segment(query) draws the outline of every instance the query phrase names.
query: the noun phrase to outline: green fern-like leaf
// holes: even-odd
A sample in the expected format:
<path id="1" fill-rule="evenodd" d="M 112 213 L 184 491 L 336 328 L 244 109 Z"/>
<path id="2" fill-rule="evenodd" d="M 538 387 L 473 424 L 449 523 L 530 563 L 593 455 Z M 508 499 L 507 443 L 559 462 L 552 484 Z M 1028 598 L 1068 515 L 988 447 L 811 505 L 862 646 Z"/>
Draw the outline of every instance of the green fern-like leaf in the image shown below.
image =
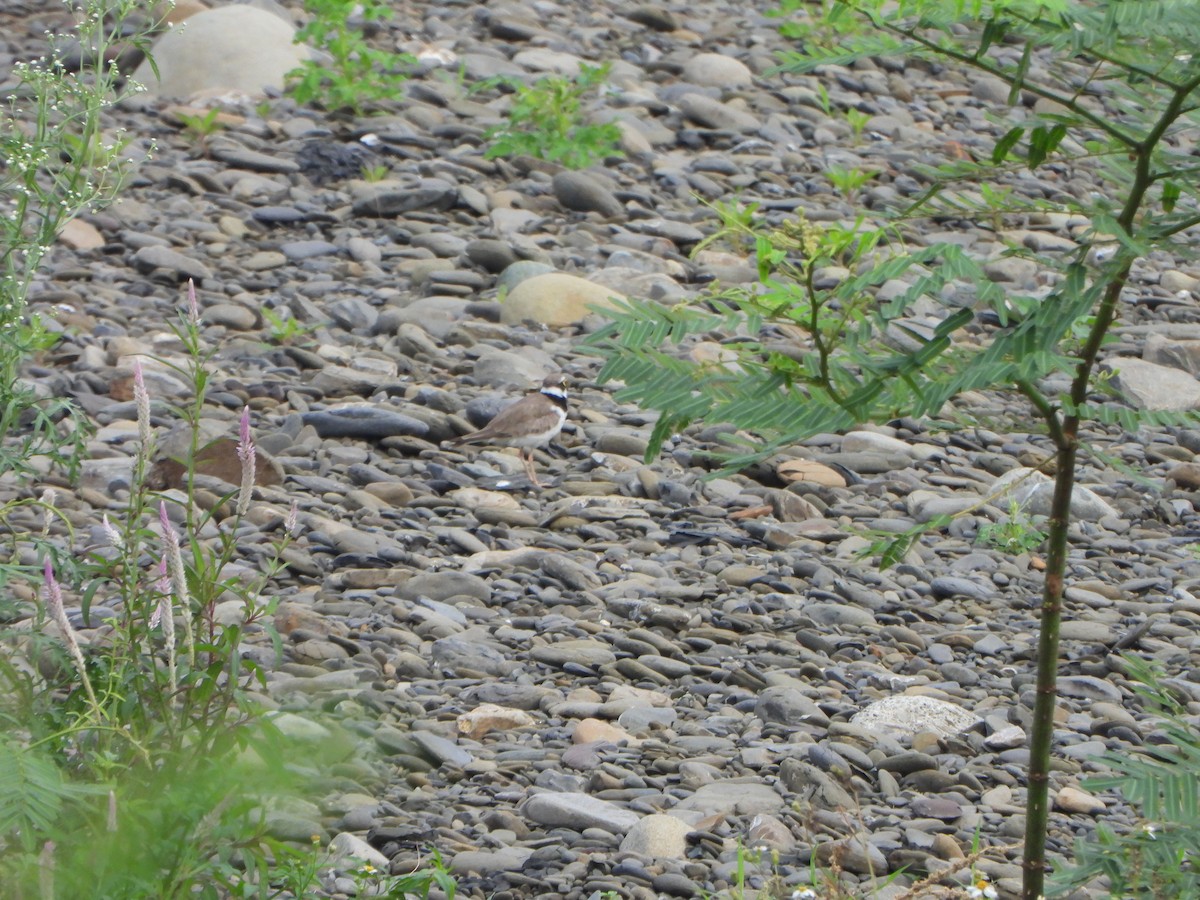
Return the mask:
<path id="1" fill-rule="evenodd" d="M 1193 723 L 1181 717 L 1182 708 L 1174 699 L 1154 666 L 1131 655 L 1122 659 L 1137 692 L 1146 699 L 1148 708 L 1162 716 L 1159 727 L 1169 742 L 1126 754 L 1111 752 L 1099 758 L 1114 774 L 1085 780 L 1087 789 L 1119 791 L 1139 812 L 1142 826 L 1122 835 L 1102 826 L 1092 841 L 1078 841 L 1076 848 L 1076 862 L 1057 874 L 1055 881 L 1065 892 L 1101 876 L 1109 878 L 1113 896 L 1192 898 L 1200 895 L 1200 873 L 1192 859 L 1195 847 L 1200 845 L 1200 734 Z"/>
<path id="2" fill-rule="evenodd" d="M 58 767 L 46 755 L 0 737 L 0 837 L 17 839 L 31 852 L 57 824 L 66 801 L 85 793 L 85 789 L 67 783 Z"/>

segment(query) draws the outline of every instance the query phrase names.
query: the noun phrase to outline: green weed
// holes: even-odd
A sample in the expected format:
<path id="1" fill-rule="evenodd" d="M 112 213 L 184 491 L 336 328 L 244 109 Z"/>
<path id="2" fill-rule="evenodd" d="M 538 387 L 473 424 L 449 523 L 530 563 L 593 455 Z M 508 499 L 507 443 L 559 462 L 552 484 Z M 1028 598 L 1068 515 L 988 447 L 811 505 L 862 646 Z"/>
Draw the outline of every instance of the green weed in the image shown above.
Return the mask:
<path id="1" fill-rule="evenodd" d="M 849 201 L 853 201 L 859 190 L 870 181 L 879 175 L 879 171 L 865 170 L 856 167 L 850 168 L 839 166 L 830 166 L 825 171 L 826 176 L 834 187 Z"/>
<path id="2" fill-rule="evenodd" d="M 370 46 L 360 30 L 349 23 L 351 15 L 357 15 L 365 22 L 383 22 L 395 15 L 390 5 L 379 0 L 305 0 L 305 10 L 313 16 L 296 34 L 296 43 L 307 42 L 330 56 L 328 61 L 308 60 L 287 75 L 288 90 L 299 104 L 314 103 L 329 111 L 348 110 L 358 116 L 379 103 L 397 100 L 411 69 L 417 62 L 413 55 L 376 49 Z"/>
<path id="3" fill-rule="evenodd" d="M 492 79 L 479 88 L 504 84 L 514 89 L 514 97 L 505 123 L 489 129 L 484 136 L 490 144 L 484 156 L 488 159 L 524 155 L 556 162 L 570 169 L 583 168 L 607 156 L 619 155 L 620 129 L 614 123 L 588 124 L 583 120 L 582 100 L 602 87 L 610 69 L 608 63 L 600 66 L 581 65 L 579 74 L 572 79 L 559 76 L 546 76 L 529 86 L 509 79 Z"/>
<path id="4" fill-rule="evenodd" d="M 208 138 L 221 130 L 224 126 L 219 120 L 220 108 L 214 107 L 202 115 L 196 115 L 185 113 L 179 113 L 179 119 L 184 127 L 184 133 L 203 149 L 206 145 Z"/>
<path id="5" fill-rule="evenodd" d="M 300 343 L 319 327 L 320 324 L 302 323 L 285 308 L 281 313 L 266 307 L 262 307 L 261 312 L 269 327 L 269 337 L 272 342 L 282 345 L 292 345 Z"/>
<path id="6" fill-rule="evenodd" d="M 79 4 L 77 29 L 49 37 L 50 51 L 40 59 L 12 64 L 9 102 L 0 115 L 0 206 L 6 211 L 0 218 L 0 435 L 17 439 L 0 447 L 0 469 L 29 477 L 35 474 L 30 462 L 40 456 L 70 472 L 75 472 L 88 429 L 67 401 L 43 394 L 19 378 L 20 367 L 29 355 L 52 344 L 55 337 L 28 304 L 29 289 L 62 229 L 82 212 L 101 209 L 115 199 L 129 171 L 126 135 L 104 130 L 105 111 L 142 88 L 134 83 L 120 84 L 120 74 L 105 63 L 105 52 L 120 39 L 143 44 L 154 25 L 132 26 L 133 18 L 145 5 L 137 0 L 88 0 Z M 70 41 L 93 49 L 77 74 L 64 66 L 65 47 Z M 70 427 L 58 427 L 65 418 L 71 421 Z"/>
<path id="7" fill-rule="evenodd" d="M 375 183 L 385 180 L 390 175 L 390 171 L 389 167 L 383 164 L 364 166 L 361 171 L 361 176 L 364 181 Z"/>
<path id="8" fill-rule="evenodd" d="M 1019 503 L 1014 500 L 1010 503 L 1007 517 L 997 522 L 989 522 L 979 528 L 976 540 L 978 544 L 995 549 L 1014 556 L 1035 551 L 1043 545 L 1047 537 L 1046 533 L 1038 528 L 1033 518 L 1027 514 Z"/>
<path id="9" fill-rule="evenodd" d="M 870 114 L 866 113 L 854 108 L 846 109 L 844 116 L 851 129 L 854 143 L 857 144 L 861 143 L 866 126 L 871 117 Z"/>
<path id="10" fill-rule="evenodd" d="M 1093 837 L 1076 841 L 1074 862 L 1051 879 L 1051 896 L 1063 895 L 1103 878 L 1110 897 L 1166 897 L 1188 900 L 1200 899 L 1200 861 L 1195 850 L 1200 844 L 1200 731 L 1181 699 L 1175 696 L 1155 662 L 1125 655 L 1124 668 L 1157 723 L 1162 742 L 1147 743 L 1143 750 L 1126 753 L 1108 752 L 1100 759 L 1115 774 L 1085 779 L 1084 788 L 1117 791 L 1137 810 L 1138 822 L 1136 828 L 1121 834 L 1101 820 Z"/>

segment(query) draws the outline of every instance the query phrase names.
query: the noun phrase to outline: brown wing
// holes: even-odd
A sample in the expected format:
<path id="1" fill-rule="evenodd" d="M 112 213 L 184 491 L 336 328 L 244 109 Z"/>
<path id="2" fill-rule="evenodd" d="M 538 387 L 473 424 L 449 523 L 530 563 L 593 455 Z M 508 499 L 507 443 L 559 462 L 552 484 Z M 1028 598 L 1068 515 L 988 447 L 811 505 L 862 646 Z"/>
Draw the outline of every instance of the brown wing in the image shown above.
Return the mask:
<path id="1" fill-rule="evenodd" d="M 455 439 L 452 444 L 475 443 L 498 439 L 506 439 L 531 433 L 543 432 L 553 427 L 558 417 L 554 410 L 546 406 L 544 399 L 540 394 L 526 397 L 503 409 L 481 429 L 471 434 Z"/>

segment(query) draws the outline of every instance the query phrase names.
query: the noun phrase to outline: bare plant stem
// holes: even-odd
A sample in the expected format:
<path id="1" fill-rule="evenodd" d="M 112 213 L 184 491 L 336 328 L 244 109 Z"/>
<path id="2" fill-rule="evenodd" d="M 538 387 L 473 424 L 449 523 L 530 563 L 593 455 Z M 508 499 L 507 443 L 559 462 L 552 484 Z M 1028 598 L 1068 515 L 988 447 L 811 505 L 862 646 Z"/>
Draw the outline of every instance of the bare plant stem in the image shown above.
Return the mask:
<path id="1" fill-rule="evenodd" d="M 1057 703 L 1057 675 L 1071 501 L 1075 484 L 1081 416 L 1104 339 L 1117 316 L 1119 299 L 1128 279 L 1133 260 L 1127 257 L 1121 265 L 1107 273 L 1108 278 L 1092 325 L 1076 365 L 1069 394 L 1072 407 L 1062 418 L 1034 386 L 1018 385 L 1043 417 L 1056 447 L 1056 470 L 1049 525 L 1047 563 L 1039 627 L 1036 693 L 1030 740 L 1026 829 L 1023 856 L 1022 900 L 1040 900 L 1044 895 L 1047 832 L 1049 813 L 1049 773 L 1053 739 L 1054 714 Z M 1134 175 L 1117 222 L 1127 235 L 1133 235 L 1136 221 L 1155 176 L 1152 170 L 1153 153 L 1170 126 L 1178 119 L 1188 96 L 1200 86 L 1200 79 L 1176 86 L 1173 96 L 1156 123 L 1141 140 L 1133 143 Z"/>

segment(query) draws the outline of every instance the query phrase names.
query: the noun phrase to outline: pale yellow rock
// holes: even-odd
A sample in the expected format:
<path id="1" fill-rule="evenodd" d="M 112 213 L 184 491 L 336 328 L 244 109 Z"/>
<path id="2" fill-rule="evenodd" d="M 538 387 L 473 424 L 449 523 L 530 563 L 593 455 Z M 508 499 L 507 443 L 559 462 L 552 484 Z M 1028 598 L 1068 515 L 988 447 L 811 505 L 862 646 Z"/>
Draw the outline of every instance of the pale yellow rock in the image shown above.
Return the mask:
<path id="1" fill-rule="evenodd" d="M 507 296 L 501 306 L 501 319 L 505 324 L 512 325 L 528 321 L 545 326 L 558 327 L 578 324 L 597 309 L 612 309 L 615 305 L 613 299 L 624 300 L 624 296 L 610 289 L 593 283 L 583 278 L 565 273 L 552 272 L 532 277 L 520 282 Z"/>
<path id="2" fill-rule="evenodd" d="M 572 736 L 573 743 L 578 744 L 592 743 L 598 741 L 603 741 L 615 744 L 627 744 L 631 746 L 637 746 L 641 744 L 640 740 L 635 738 L 622 728 L 595 718 L 586 718 L 578 721 Z"/>
<path id="3" fill-rule="evenodd" d="M 59 242 L 68 247 L 77 250 L 96 249 L 102 247 L 105 241 L 99 230 L 89 223 L 79 219 L 74 219 L 65 224 L 58 235 Z"/>
<path id="4" fill-rule="evenodd" d="M 702 341 L 690 349 L 689 356 L 693 361 L 702 364 L 718 365 L 731 372 L 741 372 L 738 352 L 714 341 Z"/>
<path id="5" fill-rule="evenodd" d="M 373 482 L 364 486 L 364 490 L 384 502 L 394 507 L 404 507 L 413 500 L 413 493 L 411 488 L 401 482 Z"/>
<path id="6" fill-rule="evenodd" d="M 753 73 L 744 63 L 732 57 L 716 53 L 702 53 L 685 62 L 681 75 L 684 80 L 693 84 L 724 88 L 750 85 L 753 80 Z"/>
<path id="7" fill-rule="evenodd" d="M 1064 787 L 1058 791 L 1055 797 L 1055 808 L 1063 812 L 1090 815 L 1096 815 L 1104 812 L 1108 808 L 1103 800 L 1075 787 Z"/>
<path id="8" fill-rule="evenodd" d="M 485 703 L 458 717 L 456 723 L 459 734 L 475 740 L 492 731 L 504 731 L 535 725 L 535 720 L 530 714 L 522 710 L 504 707 L 495 704 Z"/>

